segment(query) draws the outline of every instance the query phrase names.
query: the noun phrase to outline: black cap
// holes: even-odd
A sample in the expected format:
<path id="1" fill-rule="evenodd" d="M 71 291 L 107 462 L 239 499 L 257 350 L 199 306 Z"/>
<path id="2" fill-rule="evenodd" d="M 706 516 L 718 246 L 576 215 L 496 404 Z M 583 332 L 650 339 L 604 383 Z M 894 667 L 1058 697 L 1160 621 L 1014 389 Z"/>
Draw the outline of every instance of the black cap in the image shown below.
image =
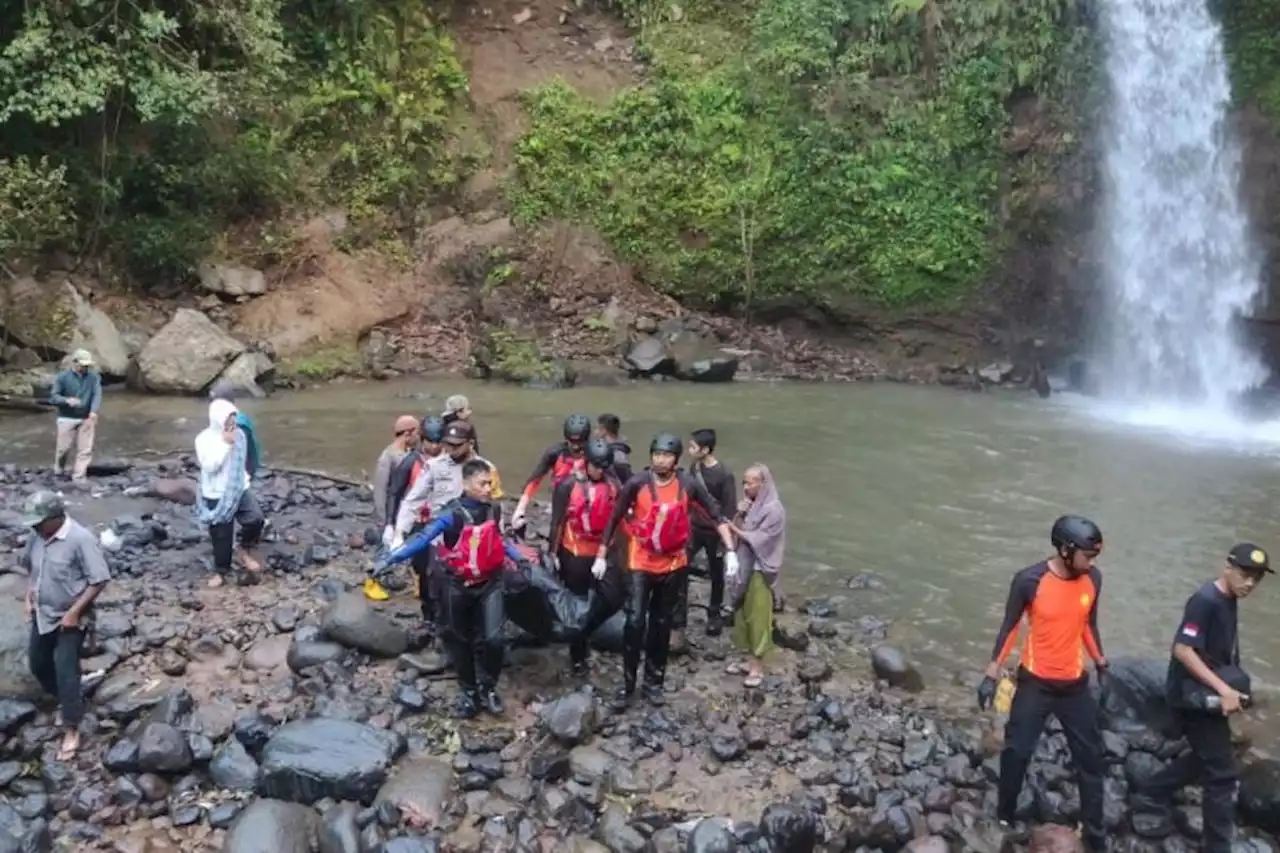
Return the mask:
<path id="1" fill-rule="evenodd" d="M 1244 571 L 1274 573 L 1269 564 L 1269 555 L 1260 547 L 1251 543 L 1241 543 L 1233 547 L 1228 554 L 1227 560 L 1229 564 Z"/>
<path id="2" fill-rule="evenodd" d="M 466 421 L 453 421 L 446 426 L 444 432 L 442 442 L 448 444 L 461 444 L 474 439 L 474 429 L 470 423 Z"/>

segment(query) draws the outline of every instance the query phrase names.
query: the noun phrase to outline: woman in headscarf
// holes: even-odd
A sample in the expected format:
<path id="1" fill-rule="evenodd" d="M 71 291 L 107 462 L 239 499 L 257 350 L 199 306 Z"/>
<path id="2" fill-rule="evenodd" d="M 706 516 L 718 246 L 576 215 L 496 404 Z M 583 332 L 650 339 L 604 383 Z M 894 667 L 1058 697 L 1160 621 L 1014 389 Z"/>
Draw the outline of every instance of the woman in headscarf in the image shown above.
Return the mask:
<path id="1" fill-rule="evenodd" d="M 733 581 L 735 593 L 735 611 L 732 639 L 734 645 L 748 655 L 747 665 L 733 664 L 729 667 L 730 674 L 745 674 L 744 686 L 758 687 L 763 679 L 764 660 L 772 649 L 774 591 L 777 585 L 785 548 L 786 512 L 780 500 L 770 471 L 764 464 L 756 463 L 747 469 L 743 478 L 744 497 L 730 526 L 736 538 L 739 570 Z"/>
<path id="2" fill-rule="evenodd" d="M 250 486 L 248 437 L 238 422 L 236 405 L 225 399 L 215 399 L 209 405 L 209 426 L 198 435 L 194 444 L 200 469 L 199 495 L 197 509 L 200 522 L 209 528 L 213 548 L 215 575 L 208 581 L 211 587 L 221 586 L 232 569 L 233 556 L 238 555 L 246 572 L 245 579 L 256 581 L 262 568 L 249 552 L 261 538 L 265 520 Z M 235 540 L 235 529 L 238 522 L 240 530 L 238 548 Z"/>

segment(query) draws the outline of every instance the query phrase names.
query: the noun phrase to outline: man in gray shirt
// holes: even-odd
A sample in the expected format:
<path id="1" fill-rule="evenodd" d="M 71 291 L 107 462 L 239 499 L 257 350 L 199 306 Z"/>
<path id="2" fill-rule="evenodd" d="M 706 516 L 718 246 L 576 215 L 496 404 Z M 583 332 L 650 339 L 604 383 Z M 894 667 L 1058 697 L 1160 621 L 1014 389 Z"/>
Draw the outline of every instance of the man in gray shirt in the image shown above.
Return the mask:
<path id="1" fill-rule="evenodd" d="M 93 368 L 93 357 L 87 350 L 79 349 L 72 354 L 71 367 L 57 374 L 49 401 L 57 408 L 56 436 L 54 470 L 59 474 L 65 470 L 66 459 L 74 445 L 75 455 L 72 477 L 75 482 L 84 482 L 92 456 L 99 410 L 102 398 L 101 376 Z"/>
<path id="2" fill-rule="evenodd" d="M 87 618 L 93 602 L 110 578 L 109 568 L 92 532 L 67 516 L 64 503 L 58 495 L 43 490 L 31 496 L 26 502 L 24 523 L 33 530 L 19 563 L 30 573 L 25 609 L 32 624 L 28 653 L 30 670 L 45 692 L 57 698 L 64 734 L 57 758 L 63 762 L 74 756 L 79 746 L 78 726 L 84 713 L 79 657 Z"/>

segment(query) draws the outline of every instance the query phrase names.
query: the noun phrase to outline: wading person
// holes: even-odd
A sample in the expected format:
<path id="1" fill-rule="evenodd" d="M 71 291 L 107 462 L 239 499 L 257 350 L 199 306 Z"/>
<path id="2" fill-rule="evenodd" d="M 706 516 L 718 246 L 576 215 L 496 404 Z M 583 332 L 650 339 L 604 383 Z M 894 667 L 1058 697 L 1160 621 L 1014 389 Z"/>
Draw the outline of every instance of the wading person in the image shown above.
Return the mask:
<path id="1" fill-rule="evenodd" d="M 706 633 L 710 636 L 718 636 L 722 629 L 725 582 L 725 549 L 718 534 L 715 521 L 695 508 L 692 519 L 692 535 L 688 549 L 691 562 L 700 550 L 706 555 L 710 587 Z M 738 504 L 734 476 L 715 456 L 717 437 L 714 429 L 700 429 L 693 433 L 688 449 L 692 462 L 689 471 L 726 512 L 732 511 Z M 684 630 L 687 619 L 687 586 L 677 616 L 676 630 Z"/>
<path id="2" fill-rule="evenodd" d="M 84 482 L 92 459 L 96 430 L 102 398 L 101 376 L 94 368 L 93 356 L 86 350 L 78 349 L 72 355 L 70 367 L 58 373 L 53 384 L 50 400 L 57 411 L 54 468 L 55 476 L 67 473 L 67 458 L 74 448 L 74 461 L 70 471 L 73 482 Z"/>
<path id="3" fill-rule="evenodd" d="M 588 612 L 579 627 L 579 634 L 569 643 L 572 676 L 580 678 L 586 676 L 590 636 L 617 608 L 622 599 L 616 574 L 596 558 L 620 491 L 620 485 L 611 473 L 615 456 L 608 441 L 599 436 L 588 440 L 585 451 L 586 467 L 557 484 L 553 492 L 551 506 L 550 551 L 555 556 L 560 577 L 573 594 L 588 601 Z"/>
<path id="4" fill-rule="evenodd" d="M 734 587 L 735 611 L 731 638 L 735 647 L 749 656 L 746 665 L 731 665 L 729 673 L 745 675 L 744 686 L 755 687 L 762 683 L 765 661 L 773 646 L 773 587 L 777 584 L 785 549 L 786 512 L 780 500 L 770 471 L 765 465 L 758 463 L 748 468 L 743 477 L 743 497 L 730 527 L 737 541 L 736 550 L 739 568 L 737 574 L 726 579 Z"/>
<path id="5" fill-rule="evenodd" d="M 730 530 L 717 502 L 696 479 L 676 469 L 683 445 L 678 436 L 660 433 L 650 444 L 650 468 L 634 475 L 622 489 L 596 555 L 593 575 L 605 574 L 609 545 L 625 517 L 630 519 L 627 556 L 624 651 L 624 682 L 615 697 L 615 708 L 624 709 L 634 696 L 642 652 L 645 664 L 643 694 L 653 704 L 661 704 L 674 615 L 677 608 L 688 561 L 686 550 L 691 537 L 690 504 L 700 506 L 716 523 L 727 552 L 726 569 L 736 575 L 738 567 Z"/>
<path id="6" fill-rule="evenodd" d="M 1238 625 L 1238 602 L 1253 593 L 1266 575 L 1272 573 L 1267 552 L 1247 542 L 1232 548 L 1219 577 L 1202 585 L 1188 600 L 1173 642 L 1167 680 L 1167 696 L 1182 735 L 1186 738 L 1189 750 L 1163 769 L 1135 797 L 1134 809 L 1170 818 L 1173 795 L 1185 785 L 1199 783 L 1202 787 L 1203 828 L 1201 850 L 1205 853 L 1229 853 L 1235 829 L 1235 795 L 1237 772 L 1228 717 L 1248 704 L 1252 681 L 1240 664 Z"/>
<path id="7" fill-rule="evenodd" d="M 540 457 L 525 485 L 511 519 L 511 526 L 517 530 L 523 527 L 528 506 L 538 491 L 544 478 L 551 474 L 553 488 L 576 472 L 581 471 L 585 465 L 585 447 L 592 430 L 589 417 L 581 414 L 574 414 L 565 419 L 562 430 L 563 440 L 547 447 Z"/>
<path id="8" fill-rule="evenodd" d="M 247 469 L 248 453 L 248 438 L 237 422 L 238 410 L 230 401 L 219 399 L 211 402 L 209 408 L 209 426 L 198 435 L 195 442 L 196 455 L 200 470 L 198 513 L 200 521 L 208 527 L 212 544 L 215 575 L 208 581 L 211 587 L 221 586 L 231 571 L 234 557 L 238 557 L 245 574 L 241 577 L 244 582 L 257 582 L 262 568 L 251 552 L 260 540 L 265 520 L 251 487 L 251 479 Z"/>
<path id="9" fill-rule="evenodd" d="M 26 501 L 24 524 L 34 530 L 19 561 L 30 575 L 26 599 L 26 613 L 32 624 L 28 652 L 30 670 L 45 692 L 57 699 L 63 736 L 57 757 L 59 761 L 71 760 L 79 746 L 78 726 L 83 718 L 85 704 L 81 687 L 80 650 L 94 600 L 111 577 L 108 566 L 93 533 L 67 516 L 62 499 L 50 492 L 38 492 Z"/>
<path id="10" fill-rule="evenodd" d="M 1027 635 L 1020 655 L 1016 690 L 1005 731 L 1005 745 L 1001 754 L 997 817 L 1005 827 L 1014 827 L 1017 803 L 1031 759 L 1048 717 L 1053 714 L 1062 726 L 1075 767 L 1080 792 L 1083 838 L 1088 850 L 1104 851 L 1106 838 L 1103 820 L 1103 757 L 1098 708 L 1089 688 L 1089 675 L 1084 663 L 1086 653 L 1102 676 L 1107 666 L 1097 629 L 1097 605 L 1103 577 L 1094 564 L 1104 545 L 1099 527 L 1088 519 L 1069 515 L 1058 518 L 1051 531 L 1052 556 L 1015 574 L 991 660 L 977 693 L 980 708 L 987 709 L 994 698 L 1001 667 L 1015 647 L 1022 621 L 1027 622 Z"/>
<path id="11" fill-rule="evenodd" d="M 501 508 L 491 500 L 492 474 L 488 462 L 474 457 L 461 465 L 462 495 L 441 508 L 424 530 L 378 562 L 381 569 L 410 558 L 429 547 L 438 538 L 437 564 L 440 571 L 440 621 L 460 688 L 456 715 L 462 718 L 474 717 L 480 708 L 495 716 L 503 713 L 503 703 L 496 690 L 503 663 L 505 610 L 502 571 L 506 558 L 518 563 L 526 562 L 513 544 L 501 537 Z"/>

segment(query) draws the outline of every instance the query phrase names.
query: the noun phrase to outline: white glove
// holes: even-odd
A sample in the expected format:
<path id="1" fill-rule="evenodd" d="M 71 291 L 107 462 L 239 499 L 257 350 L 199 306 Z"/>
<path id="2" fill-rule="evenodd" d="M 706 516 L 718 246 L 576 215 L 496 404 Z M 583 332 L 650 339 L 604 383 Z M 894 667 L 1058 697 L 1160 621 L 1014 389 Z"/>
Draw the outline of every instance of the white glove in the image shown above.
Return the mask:
<path id="1" fill-rule="evenodd" d="M 735 552 L 730 552 L 725 555 L 725 579 L 731 582 L 735 581 L 740 569 L 738 557 Z"/>
<path id="2" fill-rule="evenodd" d="M 389 547 L 392 552 L 398 550 L 404 545 L 405 541 L 403 535 L 397 529 L 393 534 Z"/>
<path id="3" fill-rule="evenodd" d="M 607 563 L 605 558 L 597 557 L 592 564 L 591 573 L 596 580 L 600 580 L 605 576 L 607 569 Z"/>
<path id="4" fill-rule="evenodd" d="M 525 511 L 518 508 L 513 514 L 510 521 L 512 531 L 518 531 L 525 527 L 526 523 L 525 515 Z"/>
<path id="5" fill-rule="evenodd" d="M 387 525 L 382 532 L 382 543 L 385 548 L 390 548 L 395 536 L 395 530 L 393 525 Z"/>

